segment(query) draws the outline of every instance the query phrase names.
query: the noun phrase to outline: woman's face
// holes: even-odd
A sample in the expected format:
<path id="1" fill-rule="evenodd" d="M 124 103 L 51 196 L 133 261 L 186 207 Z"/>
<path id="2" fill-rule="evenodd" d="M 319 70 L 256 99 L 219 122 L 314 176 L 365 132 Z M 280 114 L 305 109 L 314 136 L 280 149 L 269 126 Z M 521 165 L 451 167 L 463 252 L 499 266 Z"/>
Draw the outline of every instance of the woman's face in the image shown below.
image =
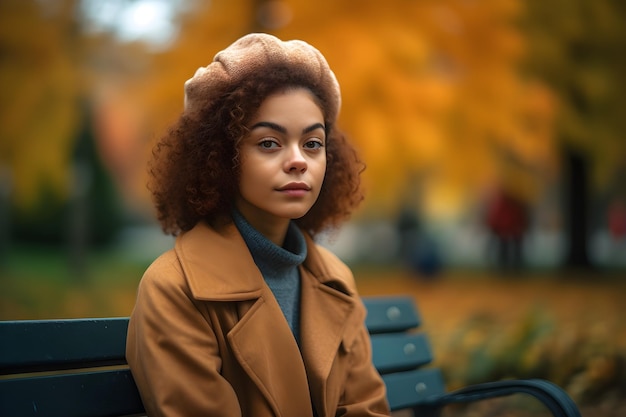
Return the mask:
<path id="1" fill-rule="evenodd" d="M 237 207 L 250 224 L 262 232 L 269 227 L 288 224 L 289 220 L 300 218 L 306 214 L 318 198 L 325 175 L 326 165 L 326 140 L 323 114 L 310 91 L 303 88 L 296 88 L 271 95 L 264 100 L 248 126 L 249 132 L 240 143 L 240 177 Z"/>

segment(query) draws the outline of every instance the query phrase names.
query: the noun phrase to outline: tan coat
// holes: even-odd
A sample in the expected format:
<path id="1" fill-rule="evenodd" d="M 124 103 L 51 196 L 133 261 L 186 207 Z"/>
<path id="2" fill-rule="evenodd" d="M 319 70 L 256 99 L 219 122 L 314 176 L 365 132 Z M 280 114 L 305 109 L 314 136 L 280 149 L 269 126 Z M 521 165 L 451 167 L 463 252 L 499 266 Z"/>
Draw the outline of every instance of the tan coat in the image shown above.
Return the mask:
<path id="1" fill-rule="evenodd" d="M 236 227 L 232 224 L 219 231 L 201 224 L 177 238 L 174 249 L 165 253 L 150 266 L 142 279 L 128 331 L 127 358 L 149 416 L 256 416 L 310 417 L 314 406 L 319 417 L 336 416 L 380 416 L 389 414 L 383 383 L 372 364 L 369 338 L 364 324 L 365 310 L 357 295 L 352 274 L 346 266 L 327 250 L 316 245 L 307 236 L 308 256 L 301 268 L 301 349 L 297 344 L 275 298 L 263 279 Z"/>

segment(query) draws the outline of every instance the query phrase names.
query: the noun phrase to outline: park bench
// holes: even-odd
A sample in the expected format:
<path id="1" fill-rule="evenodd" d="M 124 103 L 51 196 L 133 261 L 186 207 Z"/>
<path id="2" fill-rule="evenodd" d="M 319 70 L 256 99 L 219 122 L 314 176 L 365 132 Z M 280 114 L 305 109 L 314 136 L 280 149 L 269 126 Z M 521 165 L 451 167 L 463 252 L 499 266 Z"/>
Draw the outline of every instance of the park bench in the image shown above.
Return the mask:
<path id="1" fill-rule="evenodd" d="M 93 319 L 0 321 L 0 417 L 24 417 L 33 416 L 56 417 L 123 416 L 144 415 L 143 405 L 125 360 L 125 346 L 128 318 L 99 318 Z M 580 417 L 580 413 L 571 398 L 558 386 L 546 380 L 507 380 L 475 385 L 452 392 L 446 392 L 441 370 L 427 366 L 433 359 L 426 335 L 417 331 L 421 320 L 412 298 L 401 296 L 368 297 L 364 299 L 368 311 L 367 326 L 371 335 L 374 362 L 387 386 L 389 402 L 392 410 L 409 410 L 420 416 L 437 416 L 444 404 L 463 403 L 520 393 L 529 395 L 541 400 L 554 416 Z"/>

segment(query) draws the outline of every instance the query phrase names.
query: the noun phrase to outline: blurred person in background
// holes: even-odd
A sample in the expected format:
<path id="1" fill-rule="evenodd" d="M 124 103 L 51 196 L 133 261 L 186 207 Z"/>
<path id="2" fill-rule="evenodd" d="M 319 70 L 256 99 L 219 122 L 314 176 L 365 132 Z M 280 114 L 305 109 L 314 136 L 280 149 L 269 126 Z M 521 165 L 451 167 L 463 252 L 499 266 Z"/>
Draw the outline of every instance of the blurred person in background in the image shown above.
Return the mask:
<path id="1" fill-rule="evenodd" d="M 409 205 L 402 205 L 395 224 L 399 240 L 399 260 L 417 279 L 433 279 L 437 277 L 441 271 L 442 267 L 442 261 L 436 241 L 425 229 L 422 225 L 417 210 Z"/>
<path id="2" fill-rule="evenodd" d="M 608 210 L 608 226 L 610 234 L 614 241 L 619 242 L 626 239 L 626 199 L 615 198 L 610 204 Z"/>
<path id="3" fill-rule="evenodd" d="M 319 232 L 339 226 L 361 202 L 360 175 L 363 165 L 336 125 L 341 99 L 338 83 L 321 52 L 303 41 L 284 41 L 267 34 L 248 34 L 217 54 L 208 66 L 200 69 L 185 84 L 185 106 L 180 118 L 154 148 L 149 184 L 163 231 L 177 236 L 174 248 L 157 258 L 143 275 L 128 330 L 127 359 L 149 416 L 380 416 L 389 414 L 384 384 L 371 362 L 371 346 L 364 322 L 366 311 L 358 295 L 352 273 L 344 263 L 312 240 Z"/>
<path id="4" fill-rule="evenodd" d="M 492 238 L 491 245 L 487 246 L 495 253 L 495 258 L 496 264 L 500 271 L 505 272 L 517 272 L 522 268 L 524 263 L 523 248 L 523 242 L 528 225 L 528 210 L 524 201 L 509 191 L 503 188 L 498 188 L 494 193 L 489 202 L 487 207 L 486 220 L 486 224 Z"/>

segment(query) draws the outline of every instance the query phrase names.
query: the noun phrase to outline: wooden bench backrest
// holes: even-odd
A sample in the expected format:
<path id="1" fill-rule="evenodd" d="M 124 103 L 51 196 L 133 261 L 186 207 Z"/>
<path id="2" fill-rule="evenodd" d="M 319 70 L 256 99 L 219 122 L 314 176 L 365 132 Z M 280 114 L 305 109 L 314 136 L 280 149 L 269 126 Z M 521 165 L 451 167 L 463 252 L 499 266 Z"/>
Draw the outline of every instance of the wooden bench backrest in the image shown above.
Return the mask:
<path id="1" fill-rule="evenodd" d="M 95 417 L 136 415 L 143 413 L 143 405 L 125 360 L 125 343 L 128 318 L 106 318 L 99 319 L 41 320 L 11 321 L 0 322 L 0 417 L 15 417 L 41 416 L 54 417 L 90 416 Z M 373 297 L 364 299 L 368 310 L 367 325 L 371 335 L 374 362 L 388 388 L 388 399 L 393 410 L 413 407 L 430 394 L 442 394 L 445 390 L 440 370 L 420 367 L 432 361 L 431 349 L 424 334 L 414 332 L 421 322 L 413 300 L 408 297 Z"/>

